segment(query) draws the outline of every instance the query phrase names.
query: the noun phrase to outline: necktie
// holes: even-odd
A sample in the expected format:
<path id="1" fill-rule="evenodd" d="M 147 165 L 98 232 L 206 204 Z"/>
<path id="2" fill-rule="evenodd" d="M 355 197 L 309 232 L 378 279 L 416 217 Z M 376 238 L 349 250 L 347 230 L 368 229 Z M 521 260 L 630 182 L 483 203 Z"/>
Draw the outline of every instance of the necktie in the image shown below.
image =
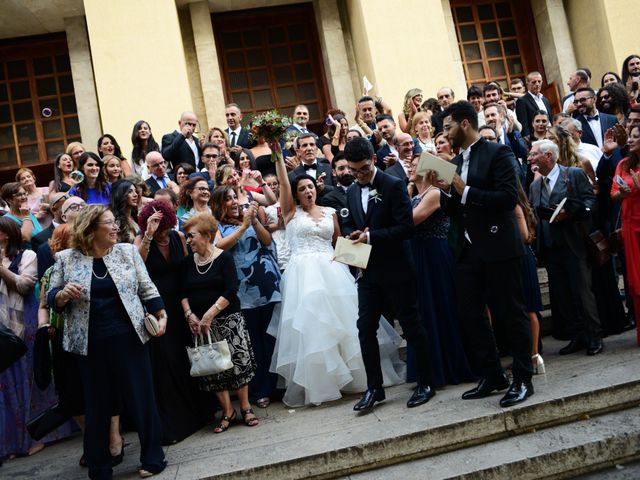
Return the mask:
<path id="1" fill-rule="evenodd" d="M 166 188 L 167 185 L 164 177 L 158 177 L 157 179 L 158 181 L 161 185 L 163 189 Z"/>
<path id="2" fill-rule="evenodd" d="M 306 128 L 302 127 L 301 130 L 302 133 L 308 133 L 308 130 Z"/>
<path id="3" fill-rule="evenodd" d="M 315 163 L 311 163 L 313 164 L 302 164 L 305 171 L 312 169 L 317 170 L 317 164 Z"/>
<path id="4" fill-rule="evenodd" d="M 231 141 L 231 145 L 232 147 L 236 146 L 236 132 L 234 131 L 232 132 L 231 133 L 232 137 Z"/>
<path id="5" fill-rule="evenodd" d="M 550 179 L 547 177 L 543 177 L 543 183 L 541 193 L 541 205 L 545 206 L 549 206 L 550 188 Z"/>
<path id="6" fill-rule="evenodd" d="M 599 119 L 599 115 L 597 114 L 593 116 L 587 116 L 587 121 L 598 121 Z"/>

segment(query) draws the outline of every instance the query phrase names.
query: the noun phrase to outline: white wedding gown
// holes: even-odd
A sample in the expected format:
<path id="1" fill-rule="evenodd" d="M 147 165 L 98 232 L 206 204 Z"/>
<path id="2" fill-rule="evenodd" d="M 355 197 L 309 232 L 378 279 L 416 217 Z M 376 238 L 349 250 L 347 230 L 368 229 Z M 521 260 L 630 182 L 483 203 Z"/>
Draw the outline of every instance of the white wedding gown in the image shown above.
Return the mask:
<path id="1" fill-rule="evenodd" d="M 293 407 L 341 399 L 341 392 L 362 392 L 368 387 L 359 343 L 356 323 L 358 318 L 358 300 L 356 282 L 345 265 L 332 261 L 334 252 L 331 243 L 334 231 L 333 214 L 335 210 L 325 207 L 322 218 L 317 222 L 299 207 L 285 229 L 291 252 L 290 260 L 281 280 L 282 303 L 275 308 L 268 332 L 277 339 L 270 369 L 281 376 L 279 386 L 287 389 L 282 402 Z M 399 359 L 398 348 L 402 339 L 385 319 L 381 318 L 378 337 L 385 386 L 404 383 L 406 365 Z"/>

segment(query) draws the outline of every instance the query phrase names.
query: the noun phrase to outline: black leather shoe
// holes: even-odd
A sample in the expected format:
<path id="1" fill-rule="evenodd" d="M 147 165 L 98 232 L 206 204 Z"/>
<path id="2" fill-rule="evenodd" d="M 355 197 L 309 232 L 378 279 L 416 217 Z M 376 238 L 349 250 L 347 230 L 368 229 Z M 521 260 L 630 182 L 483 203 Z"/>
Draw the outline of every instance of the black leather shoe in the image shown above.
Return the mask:
<path id="1" fill-rule="evenodd" d="M 500 401 L 500 406 L 504 408 L 509 407 L 515 405 L 524 401 L 534 393 L 533 386 L 531 382 L 523 383 L 525 382 L 513 382 L 510 386 L 507 392 L 504 396 Z"/>
<path id="2" fill-rule="evenodd" d="M 490 395 L 495 391 L 503 390 L 509 386 L 509 380 L 503 372 L 499 377 L 492 379 L 482 378 L 476 387 L 463 393 L 461 398 L 465 400 L 470 399 L 477 399 L 484 398 Z"/>
<path id="3" fill-rule="evenodd" d="M 435 394 L 435 390 L 428 386 L 422 385 L 418 385 L 411 397 L 407 402 L 407 407 L 410 408 L 416 407 L 423 404 L 428 402 Z"/>
<path id="4" fill-rule="evenodd" d="M 586 354 L 591 356 L 596 355 L 602 353 L 603 349 L 603 343 L 601 339 L 596 339 L 598 340 L 591 340 L 587 349 Z"/>
<path id="5" fill-rule="evenodd" d="M 559 355 L 566 355 L 578 352 L 586 348 L 587 344 L 583 341 L 574 339 L 570 341 L 567 345 L 559 350 Z"/>
<path id="6" fill-rule="evenodd" d="M 376 402 L 380 402 L 386 399 L 385 393 L 383 388 L 379 388 L 371 387 L 366 390 L 361 400 L 354 405 L 353 410 L 358 411 L 368 410 L 372 408 Z"/>

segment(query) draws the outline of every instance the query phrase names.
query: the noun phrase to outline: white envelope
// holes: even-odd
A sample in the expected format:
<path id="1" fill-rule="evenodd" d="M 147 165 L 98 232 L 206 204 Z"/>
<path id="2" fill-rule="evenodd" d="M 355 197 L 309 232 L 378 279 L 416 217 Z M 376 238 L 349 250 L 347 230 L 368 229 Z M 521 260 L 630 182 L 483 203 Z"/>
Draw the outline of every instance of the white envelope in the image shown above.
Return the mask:
<path id="1" fill-rule="evenodd" d="M 338 237 L 335 248 L 334 259 L 339 262 L 348 265 L 364 269 L 366 269 L 371 251 L 371 245 L 362 243 L 353 243 L 352 240 L 342 237 Z"/>
<path id="2" fill-rule="evenodd" d="M 426 151 L 423 151 L 418 164 L 416 172 L 418 175 L 423 176 L 427 170 L 433 170 L 437 172 L 440 179 L 450 184 L 451 184 L 457 167 L 455 164 L 442 159 Z"/>
<path id="3" fill-rule="evenodd" d="M 565 202 L 567 201 L 567 197 L 566 197 L 561 200 L 561 201 L 557 206 L 555 210 L 550 218 L 549 223 L 553 223 L 556 218 L 564 206 Z M 543 184 L 542 188 L 545 188 Z"/>

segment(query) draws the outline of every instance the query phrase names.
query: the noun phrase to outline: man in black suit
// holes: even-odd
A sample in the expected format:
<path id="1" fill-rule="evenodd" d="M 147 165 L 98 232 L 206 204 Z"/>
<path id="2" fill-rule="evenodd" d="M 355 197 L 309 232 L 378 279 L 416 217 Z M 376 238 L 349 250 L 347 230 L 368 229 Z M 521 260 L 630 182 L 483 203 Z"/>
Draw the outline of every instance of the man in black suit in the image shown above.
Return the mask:
<path id="1" fill-rule="evenodd" d="M 225 116 L 228 126 L 225 131 L 229 137 L 230 151 L 235 154 L 239 154 L 242 148 L 251 148 L 254 144 L 250 136 L 250 133 L 248 129 L 242 127 L 241 122 L 243 118 L 243 115 L 238 105 L 234 103 L 231 103 L 225 106 Z"/>
<path id="2" fill-rule="evenodd" d="M 335 186 L 331 166 L 326 159 L 316 157 L 317 148 L 314 134 L 310 133 L 306 133 L 297 137 L 295 141 L 297 153 L 301 163 L 289 173 L 289 178 L 292 183 L 295 178 L 303 173 L 311 176 L 317 180 L 322 176 L 325 186 Z"/>
<path id="3" fill-rule="evenodd" d="M 173 180 L 173 176 L 167 173 L 165 160 L 160 152 L 150 152 L 145 156 L 145 161 L 150 174 L 149 178 L 145 181 L 151 190 L 150 195 L 151 199 L 158 190 L 166 188 L 171 188 L 175 191 L 179 189 Z"/>
<path id="4" fill-rule="evenodd" d="M 607 130 L 618 123 L 616 116 L 599 112 L 596 107 L 596 95 L 593 89 L 588 87 L 578 89 L 575 93 L 574 103 L 576 107 L 575 117 L 582 123 L 582 135 L 581 140 L 586 143 L 602 148 L 603 144 L 604 136 Z"/>
<path id="5" fill-rule="evenodd" d="M 443 130 L 443 112 L 449 105 L 455 101 L 455 94 L 453 90 L 449 87 L 441 87 L 437 92 L 437 100 L 440 107 L 439 111 L 434 113 L 431 119 L 432 124 L 434 129 L 434 136 L 439 133 Z"/>
<path id="6" fill-rule="evenodd" d="M 558 311 L 561 317 L 570 323 L 566 326 L 571 336 L 571 342 L 559 351 L 561 355 L 573 353 L 587 348 L 587 355 L 595 355 L 602 352 L 602 329 L 591 284 L 591 267 L 588 262 L 585 238 L 585 222 L 590 220 L 590 212 L 594 210 L 596 198 L 585 172 L 580 168 L 562 166 L 557 164 L 560 149 L 550 140 L 541 140 L 533 143 L 529 156 L 532 165 L 538 167 L 538 171 L 542 176 L 531 184 L 529 198 L 539 217 L 537 236 L 539 254 L 546 259 L 550 287 L 554 292 L 552 309 Z M 556 206 L 566 197 L 565 206 L 551 223 L 550 218 Z"/>
<path id="7" fill-rule="evenodd" d="M 418 386 L 407 403 L 407 407 L 415 407 L 429 401 L 435 393 L 431 386 L 432 379 L 430 361 L 427 349 L 427 333 L 418 318 L 415 274 L 403 243 L 411 236 L 413 228 L 412 208 L 405 184 L 376 168 L 373 150 L 369 141 L 362 138 L 356 138 L 346 144 L 344 154 L 357 181 L 347 190 L 347 206 L 349 214 L 344 223 L 344 233 L 355 243 L 368 243 L 372 248 L 368 264 L 358 282 L 359 316 L 357 324 L 361 349 L 366 372 L 368 387 L 362 398 L 353 408 L 357 411 L 370 410 L 376 402 L 385 400 L 377 334 L 380 318 L 383 313 L 391 311 L 400 322 L 407 342 L 415 347 L 418 376 Z"/>
<path id="8" fill-rule="evenodd" d="M 401 180 L 407 185 L 409 181 L 409 169 L 412 161 L 415 155 L 419 155 L 422 151 L 418 145 L 420 152 L 415 152 L 416 145 L 415 144 L 412 137 L 407 133 L 401 132 L 394 137 L 396 142 L 395 146 L 398 156 L 397 161 L 386 168 L 385 173 Z"/>
<path id="9" fill-rule="evenodd" d="M 333 157 L 332 164 L 333 174 L 336 181 L 336 186 L 331 191 L 324 195 L 321 201 L 321 205 L 330 207 L 335 209 L 338 213 L 341 219 L 342 217 L 340 214 L 342 209 L 346 208 L 347 204 L 346 199 L 346 194 L 348 187 L 353 183 L 354 178 L 348 167 L 348 163 L 344 156 L 343 152 L 340 152 Z"/>
<path id="10" fill-rule="evenodd" d="M 549 100 L 541 94 L 542 82 L 542 75 L 538 72 L 531 72 L 527 77 L 527 93 L 517 100 L 515 107 L 516 113 L 518 120 L 522 125 L 522 136 L 525 137 L 532 134 L 532 126 L 533 120 L 537 112 L 541 110 L 546 112 L 551 123 L 551 114 L 552 110 Z"/>
<path id="11" fill-rule="evenodd" d="M 196 169 L 202 168 L 200 164 L 200 148 L 198 139 L 192 135 L 198 124 L 197 116 L 192 112 L 183 112 L 179 121 L 179 129 L 171 133 L 164 135 L 162 139 L 162 155 L 169 163 L 171 169 L 175 169 L 179 163 L 189 163 Z"/>
<path id="12" fill-rule="evenodd" d="M 62 192 L 56 192 L 49 195 L 49 208 L 53 218 L 52 223 L 46 228 L 31 238 L 31 247 L 33 251 L 37 253 L 39 247 L 50 239 L 53 233 L 53 231 L 59 224 L 63 223 L 61 217 L 61 206 L 68 197 L 68 195 Z"/>
<path id="13" fill-rule="evenodd" d="M 504 408 L 524 401 L 533 394 L 531 354 L 531 336 L 529 320 L 525 311 L 521 270 L 521 258 L 525 252 L 514 212 L 518 197 L 517 161 L 509 147 L 487 141 L 479 136 L 477 115 L 471 103 L 460 101 L 449 106 L 444 112 L 443 131 L 453 148 L 460 148 L 460 153 L 452 160 L 458 167 L 452 183 L 451 196 L 442 195 L 443 208 L 451 217 L 455 216 L 460 229 L 456 281 L 458 300 L 458 312 L 468 353 L 483 375 L 477 387 L 464 393 L 462 399 L 474 399 L 486 397 L 496 390 L 509 389 L 499 403 Z M 485 312 L 487 297 L 499 299 L 506 319 L 507 337 L 513 357 L 513 381 L 510 385 L 501 365 L 497 352 L 494 334 Z"/>
<path id="14" fill-rule="evenodd" d="M 395 147 L 396 128 L 396 124 L 392 116 L 385 114 L 376 115 L 376 122 L 377 128 L 383 140 L 379 143 L 384 145 L 376 151 L 376 167 L 384 171 L 390 163 L 392 166 L 398 159 L 398 153 Z"/>

